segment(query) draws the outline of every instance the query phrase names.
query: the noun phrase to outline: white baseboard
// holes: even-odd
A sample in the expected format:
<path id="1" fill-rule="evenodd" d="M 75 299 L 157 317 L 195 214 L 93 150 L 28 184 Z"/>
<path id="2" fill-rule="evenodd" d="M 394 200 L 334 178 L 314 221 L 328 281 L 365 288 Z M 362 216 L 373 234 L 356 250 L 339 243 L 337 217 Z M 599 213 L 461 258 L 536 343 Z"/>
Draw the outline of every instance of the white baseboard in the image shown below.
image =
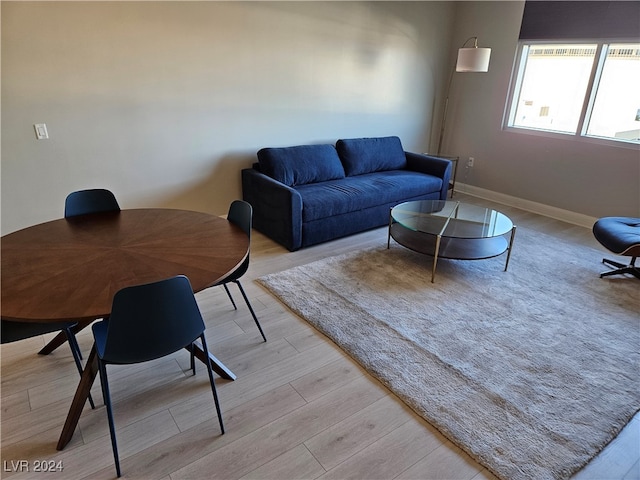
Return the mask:
<path id="1" fill-rule="evenodd" d="M 475 186 L 456 182 L 456 191 L 472 196 L 514 207 L 527 211 L 591 229 L 597 218 L 547 205 L 480 188 Z"/>

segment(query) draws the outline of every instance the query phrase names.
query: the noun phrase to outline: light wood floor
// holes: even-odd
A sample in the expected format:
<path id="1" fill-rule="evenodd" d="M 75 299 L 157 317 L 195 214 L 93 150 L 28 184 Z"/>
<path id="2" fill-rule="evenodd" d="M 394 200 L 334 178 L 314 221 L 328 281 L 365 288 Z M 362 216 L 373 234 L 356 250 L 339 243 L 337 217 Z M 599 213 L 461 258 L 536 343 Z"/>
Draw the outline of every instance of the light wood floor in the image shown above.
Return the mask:
<path id="1" fill-rule="evenodd" d="M 258 233 L 253 235 L 251 268 L 243 282 L 269 341 L 264 344 L 243 302 L 235 312 L 220 287 L 196 295 L 206 320 L 209 348 L 239 377 L 233 382 L 216 379 L 227 433 L 220 435 L 207 376 L 201 364 L 195 377 L 190 374 L 187 354 L 182 352 L 150 364 L 109 368 L 123 476 L 127 478 L 161 479 L 212 478 L 296 479 L 335 478 L 375 479 L 494 479 L 492 475 L 405 406 L 331 342 L 289 311 L 252 280 L 259 276 L 348 251 L 387 242 L 384 228 L 292 253 Z M 1 406 L 2 478 L 95 479 L 115 478 L 106 414 L 97 381 L 92 392 L 98 407 L 92 411 L 87 404 L 72 442 L 60 453 L 54 449 L 79 378 L 66 345 L 47 358 L 35 354 L 48 338 L 39 337 L 1 347 Z M 575 478 L 582 479 L 640 479 L 640 418 L 638 414 L 619 436 Z M 590 230 L 504 206 L 496 206 L 517 224 L 598 248 Z M 37 462 L 49 460 L 64 470 L 45 473 L 34 472 Z M 79 335 L 82 352 L 88 352 L 92 341 L 88 329 Z M 459 198 L 482 205 L 490 203 L 459 194 Z"/>

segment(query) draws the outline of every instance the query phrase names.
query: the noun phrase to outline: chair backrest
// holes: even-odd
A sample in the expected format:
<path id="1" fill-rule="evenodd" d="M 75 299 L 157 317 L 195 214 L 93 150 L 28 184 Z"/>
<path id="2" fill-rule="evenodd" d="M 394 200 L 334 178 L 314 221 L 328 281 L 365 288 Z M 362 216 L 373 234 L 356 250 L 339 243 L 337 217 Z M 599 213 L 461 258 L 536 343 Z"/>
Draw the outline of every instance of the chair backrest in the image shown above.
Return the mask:
<path id="1" fill-rule="evenodd" d="M 252 207 L 248 202 L 240 200 L 236 200 L 231 203 L 228 213 L 227 219 L 241 228 L 250 238 L 252 225 Z"/>
<path id="2" fill-rule="evenodd" d="M 205 326 L 189 280 L 184 276 L 178 276 L 152 283 L 129 287 L 119 290 L 114 297 L 111 314 L 108 323 L 103 359 L 109 363 L 137 363 L 163 357 L 189 345 L 204 332 Z"/>
<path id="3" fill-rule="evenodd" d="M 227 217 L 228 221 L 240 227 L 247 235 L 250 243 L 251 239 L 252 219 L 252 207 L 248 202 L 240 200 L 235 200 L 230 205 Z M 249 260 L 249 253 L 244 261 L 226 280 L 234 280 L 239 278 L 245 274 L 248 269 L 250 258 Z"/>
<path id="4" fill-rule="evenodd" d="M 103 212 L 120 211 L 119 205 L 114 195 L 111 191 L 104 189 L 89 189 L 73 192 L 68 195 L 65 201 L 65 218 L 86 214 Z"/>

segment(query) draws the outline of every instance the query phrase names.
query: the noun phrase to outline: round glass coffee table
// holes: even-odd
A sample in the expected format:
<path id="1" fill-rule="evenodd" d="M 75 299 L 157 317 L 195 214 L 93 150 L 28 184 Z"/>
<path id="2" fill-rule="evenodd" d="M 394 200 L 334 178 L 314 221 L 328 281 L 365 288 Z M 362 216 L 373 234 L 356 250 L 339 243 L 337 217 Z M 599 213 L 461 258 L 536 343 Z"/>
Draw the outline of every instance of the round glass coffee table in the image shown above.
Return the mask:
<path id="1" fill-rule="evenodd" d="M 508 252 L 505 267 L 506 272 L 508 266 L 514 239 L 516 228 L 507 216 L 493 209 L 462 203 L 458 201 L 425 200 L 401 203 L 390 210 L 388 241 L 388 249 L 392 238 L 401 245 L 417 252 L 433 256 L 432 277 L 430 281 L 434 282 L 437 262 L 438 258 L 473 260 L 490 258 Z"/>

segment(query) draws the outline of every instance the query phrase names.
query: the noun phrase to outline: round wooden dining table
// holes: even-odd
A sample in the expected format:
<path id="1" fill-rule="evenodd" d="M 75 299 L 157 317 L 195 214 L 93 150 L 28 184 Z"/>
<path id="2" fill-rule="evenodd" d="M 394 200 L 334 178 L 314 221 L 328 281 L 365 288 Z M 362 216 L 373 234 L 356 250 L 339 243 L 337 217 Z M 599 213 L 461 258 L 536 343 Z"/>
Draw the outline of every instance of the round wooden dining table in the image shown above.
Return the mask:
<path id="1" fill-rule="evenodd" d="M 178 275 L 187 275 L 195 293 L 220 281 L 246 258 L 249 250 L 249 239 L 241 229 L 223 218 L 200 212 L 169 209 L 133 209 L 114 212 L 84 215 L 51 221 L 17 231 L 1 237 L 1 287 L 2 319 L 25 322 L 42 322 L 66 320 L 92 320 L 109 315 L 114 294 L 124 287 L 156 281 Z"/>
<path id="2" fill-rule="evenodd" d="M 242 229 L 223 218 L 200 212 L 169 209 L 132 209 L 115 212 L 89 214 L 46 222 L 1 236 L 1 316 L 4 321 L 39 322 L 77 321 L 86 326 L 93 320 L 109 316 L 114 293 L 125 287 L 153 282 L 178 275 L 187 275 L 195 293 L 220 282 L 245 260 L 249 252 L 249 239 Z M 70 440 L 97 372 L 96 352 L 92 348 L 58 444 L 60 450 Z M 211 354 L 207 358 L 201 349 L 196 349 L 196 356 L 203 361 L 210 361 L 213 369 L 224 378 L 234 380 L 236 376 Z"/>

